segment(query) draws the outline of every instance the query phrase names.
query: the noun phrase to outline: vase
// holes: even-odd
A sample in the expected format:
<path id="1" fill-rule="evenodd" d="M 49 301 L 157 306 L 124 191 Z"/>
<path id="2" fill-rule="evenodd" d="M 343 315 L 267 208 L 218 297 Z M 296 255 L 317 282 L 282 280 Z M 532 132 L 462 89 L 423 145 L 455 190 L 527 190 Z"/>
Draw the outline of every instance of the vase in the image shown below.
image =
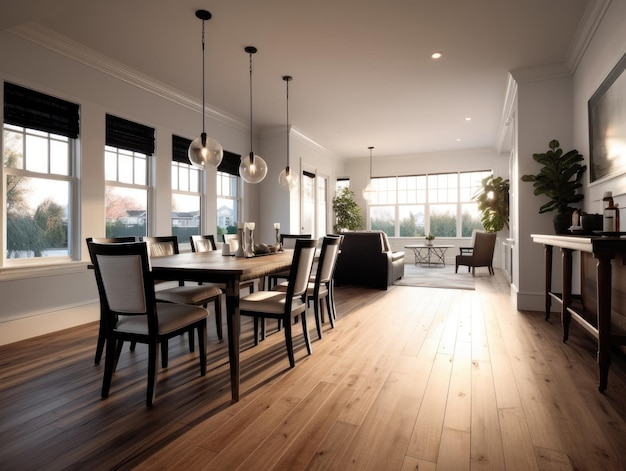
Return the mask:
<path id="1" fill-rule="evenodd" d="M 426 246 L 431 246 L 433 245 L 433 241 L 431 240 L 426 240 L 425 243 Z"/>

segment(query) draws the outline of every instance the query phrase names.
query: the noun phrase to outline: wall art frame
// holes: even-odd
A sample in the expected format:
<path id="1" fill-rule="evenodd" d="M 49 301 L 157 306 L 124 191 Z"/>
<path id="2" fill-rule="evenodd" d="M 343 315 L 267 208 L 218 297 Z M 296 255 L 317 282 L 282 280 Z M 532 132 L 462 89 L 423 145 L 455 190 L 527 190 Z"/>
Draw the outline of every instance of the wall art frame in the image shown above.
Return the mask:
<path id="1" fill-rule="evenodd" d="M 626 68 L 626 52 L 607 76 L 588 102 L 589 136 L 590 162 L 590 183 L 609 178 L 626 173 L 626 74 L 623 73 Z"/>

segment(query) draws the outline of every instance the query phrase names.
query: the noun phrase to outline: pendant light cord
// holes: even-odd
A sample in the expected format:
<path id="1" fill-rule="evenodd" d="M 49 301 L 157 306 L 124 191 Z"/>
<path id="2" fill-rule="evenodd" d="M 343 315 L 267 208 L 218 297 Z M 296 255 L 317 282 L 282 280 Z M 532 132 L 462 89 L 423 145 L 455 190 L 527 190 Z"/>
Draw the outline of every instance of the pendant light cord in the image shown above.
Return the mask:
<path id="1" fill-rule="evenodd" d="M 252 162 L 254 153 L 253 152 L 253 135 L 252 126 L 253 120 L 252 116 L 253 112 L 252 84 L 252 51 L 249 54 L 249 73 L 250 77 L 249 84 L 250 108 L 250 158 Z"/>
<path id="2" fill-rule="evenodd" d="M 370 182 L 372 178 L 372 151 L 374 147 L 370 147 L 368 148 L 370 151 Z"/>
<path id="3" fill-rule="evenodd" d="M 205 134 L 205 20 L 202 20 L 202 133 Z"/>
<path id="4" fill-rule="evenodd" d="M 290 78 L 285 79 L 286 83 L 286 107 L 287 129 L 287 163 L 286 168 L 289 173 L 290 155 L 290 141 L 289 136 L 290 138 L 289 115 L 289 82 Z"/>

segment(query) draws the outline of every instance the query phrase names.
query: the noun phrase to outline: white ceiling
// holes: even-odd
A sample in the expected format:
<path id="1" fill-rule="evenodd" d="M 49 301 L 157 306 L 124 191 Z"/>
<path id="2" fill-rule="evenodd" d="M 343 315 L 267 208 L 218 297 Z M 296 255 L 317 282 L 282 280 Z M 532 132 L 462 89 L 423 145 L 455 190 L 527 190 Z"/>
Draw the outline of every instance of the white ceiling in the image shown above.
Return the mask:
<path id="1" fill-rule="evenodd" d="M 249 61 L 243 47 L 253 45 L 259 49 L 253 58 L 254 130 L 258 132 L 286 125 L 284 74 L 290 75 L 290 123 L 315 142 L 342 157 L 367 157 L 369 146 L 375 146 L 374 155 L 400 155 L 443 150 L 498 147 L 508 70 L 561 64 L 571 69 L 588 5 L 596 0 L 212 0 L 55 0 L 0 0 L 0 28 L 6 29 L 32 21 L 189 95 L 201 99 L 201 21 L 194 16 L 197 9 L 208 9 L 214 17 L 206 23 L 206 103 L 247 125 L 249 121 Z M 429 57 L 433 51 L 443 51 L 444 57 L 436 62 Z"/>

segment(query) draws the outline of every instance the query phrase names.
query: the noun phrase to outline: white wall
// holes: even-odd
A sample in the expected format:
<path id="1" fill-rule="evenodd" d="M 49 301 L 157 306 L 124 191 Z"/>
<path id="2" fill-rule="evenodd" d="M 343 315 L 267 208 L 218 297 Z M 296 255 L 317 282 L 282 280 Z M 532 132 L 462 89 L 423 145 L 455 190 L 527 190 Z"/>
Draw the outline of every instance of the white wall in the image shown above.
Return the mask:
<path id="1" fill-rule="evenodd" d="M 564 150 L 577 149 L 589 164 L 589 137 L 587 107 L 588 101 L 613 67 L 626 51 L 626 1 L 611 1 L 572 75 L 565 77 L 542 80 L 528 80 L 527 74 L 519 85 L 517 117 L 518 147 L 517 163 L 519 167 L 519 176 L 537 172 L 538 166 L 532 159 L 532 153 L 546 151 L 549 139 L 558 139 Z M 519 240 L 517 241 L 514 267 L 519 270 L 517 303 L 518 309 L 543 310 L 544 302 L 543 270 L 544 262 L 543 246 L 531 242 L 530 233 L 554 233 L 550 213 L 543 215 L 536 214 L 541 201 L 532 194 L 532 184 L 517 182 L 519 186 Z M 586 186 L 583 207 L 587 212 L 600 212 L 603 191 L 611 190 L 622 208 L 626 205 L 626 175 L 589 185 L 589 170 L 585 176 Z M 555 261 L 553 283 L 559 285 L 560 266 Z"/>
<path id="2" fill-rule="evenodd" d="M 171 138 L 172 132 L 191 139 L 200 133 L 202 121 L 198 106 L 185 105 L 95 69 L 5 32 L 0 32 L 0 84 L 9 81 L 80 104 L 81 117 L 80 154 L 80 185 L 81 205 L 79 218 L 81 246 L 80 260 L 67 266 L 20 270 L 0 266 L 0 344 L 98 319 L 97 292 L 93 275 L 87 268 L 88 254 L 83 240 L 88 236 L 104 236 L 104 166 L 105 114 L 110 113 L 156 128 L 155 168 L 156 186 L 154 201 L 156 218 L 150 222 L 150 232 L 154 234 L 170 234 L 170 186 Z M 209 135 L 216 138 L 227 150 L 244 155 L 248 152 L 249 136 L 247 129 L 228 122 L 222 122 L 208 117 L 206 129 Z M 253 198 L 257 188 L 246 191 L 253 203 L 246 205 L 249 221 L 258 218 L 258 197 Z M 213 200 L 208 206 L 205 216 L 207 232 L 215 233 L 215 204 Z"/>

